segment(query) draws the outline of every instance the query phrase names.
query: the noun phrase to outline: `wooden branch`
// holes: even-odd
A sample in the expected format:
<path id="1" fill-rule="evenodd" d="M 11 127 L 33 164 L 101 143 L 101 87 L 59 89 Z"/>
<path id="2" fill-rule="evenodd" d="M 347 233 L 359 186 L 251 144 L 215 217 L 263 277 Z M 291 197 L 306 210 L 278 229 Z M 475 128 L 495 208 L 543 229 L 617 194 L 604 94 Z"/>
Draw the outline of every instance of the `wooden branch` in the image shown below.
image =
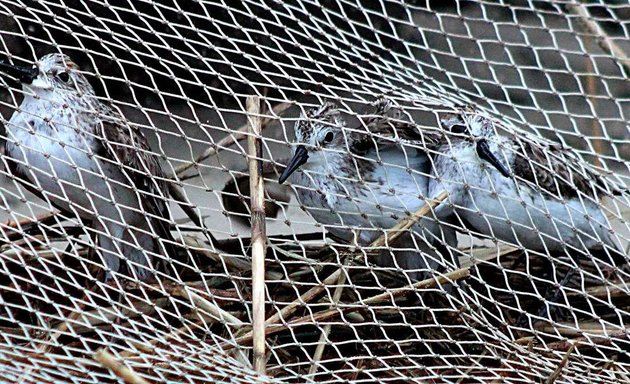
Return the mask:
<path id="1" fill-rule="evenodd" d="M 594 160 L 594 165 L 597 167 L 602 167 L 601 157 L 605 154 L 604 144 L 603 133 L 601 129 L 599 119 L 591 119 L 591 134 L 593 137 L 593 146 L 597 155 Z M 593 60 L 587 56 L 583 57 L 589 74 L 586 80 L 587 82 L 587 96 L 591 104 L 592 110 L 597 110 L 598 103 L 597 92 L 597 85 L 594 68 Z"/>
<path id="2" fill-rule="evenodd" d="M 94 359 L 110 370 L 118 377 L 122 379 L 125 383 L 132 384 L 149 384 L 149 382 L 136 374 L 136 373 L 129 368 L 123 364 L 117 361 L 113 355 L 103 349 L 99 349 L 93 356 Z"/>
<path id="3" fill-rule="evenodd" d="M 309 302 L 319 295 L 324 290 L 326 286 L 333 284 L 338 280 L 344 269 L 339 268 L 325 279 L 318 285 L 310 289 L 295 300 L 267 319 L 264 326 L 269 330 L 269 327 L 278 323 L 282 320 L 287 319 L 301 306 Z M 251 340 L 253 336 L 253 331 L 248 331 L 236 339 L 241 340 Z"/>
<path id="4" fill-rule="evenodd" d="M 251 272 L 252 264 L 243 257 L 229 256 L 231 255 L 216 252 L 205 247 L 200 241 L 200 240 L 192 236 L 183 236 L 184 245 L 194 248 L 194 252 L 201 255 L 209 258 L 213 261 L 226 266 L 226 267 L 234 269 L 241 273 Z M 270 271 L 265 272 L 266 278 L 272 280 L 279 280 L 285 276 L 280 272 Z"/>
<path id="5" fill-rule="evenodd" d="M 288 318 L 292 314 L 301 306 L 309 302 L 319 295 L 324 290 L 326 286 L 333 284 L 337 281 L 342 274 L 343 269 L 339 268 L 325 279 L 318 285 L 310 289 L 295 300 L 267 319 L 266 326 L 268 327 L 279 322 L 284 319 Z"/>
<path id="6" fill-rule="evenodd" d="M 250 180 L 251 227 L 252 269 L 252 316 L 253 338 L 253 367 L 259 373 L 264 375 L 266 370 L 265 341 L 265 264 L 266 244 L 265 209 L 264 184 L 262 170 L 262 154 L 260 108 L 260 99 L 256 96 L 249 96 L 247 100 L 248 128 L 248 156 Z"/>
<path id="7" fill-rule="evenodd" d="M 147 351 L 153 351 L 150 353 L 155 353 L 155 346 L 158 344 L 163 344 L 167 343 L 172 340 L 177 341 L 181 340 L 180 336 L 184 335 L 191 331 L 189 325 L 184 325 L 174 330 L 161 339 L 157 338 L 152 338 L 149 342 L 141 344 L 137 342 L 133 342 L 134 347 L 136 347 L 140 352 Z M 138 355 L 138 352 L 134 351 L 123 351 L 118 354 L 123 358 L 132 358 Z M 201 325 L 202 321 L 199 319 L 194 322 L 195 325 Z"/>
<path id="8" fill-rule="evenodd" d="M 623 339 L 627 339 L 630 332 L 630 329 L 623 329 L 616 331 L 611 331 L 601 335 L 596 335 L 590 332 L 589 333 L 588 337 L 584 336 L 571 339 L 554 342 L 546 345 L 546 349 L 558 351 L 567 351 L 573 347 L 586 348 L 597 348 L 597 346 L 602 346 L 611 345 L 615 338 Z"/>
<path id="9" fill-rule="evenodd" d="M 65 216 L 53 211 L 44 213 L 33 218 L 27 217 L 16 220 L 10 219 L 3 223 L 0 223 L 0 233 L 5 234 L 6 238 L 6 243 L 3 239 L 0 244 L 5 244 L 11 242 L 11 243 L 25 237 L 28 233 L 32 233 L 39 225 L 48 226 L 54 226 L 58 220 L 63 221 Z"/>
<path id="10" fill-rule="evenodd" d="M 201 229 L 205 237 L 211 242 L 213 246 L 218 243 L 217 241 L 211 232 L 207 228 L 202 218 L 198 215 L 193 206 L 188 200 L 183 192 L 180 187 L 172 182 L 167 183 L 169 191 L 170 196 L 177 202 L 180 207 L 186 214 L 193 223 Z"/>
<path id="11" fill-rule="evenodd" d="M 417 282 L 410 286 L 406 286 L 390 290 L 381 294 L 373 296 L 365 300 L 356 302 L 365 305 L 372 305 L 379 304 L 386 301 L 391 298 L 393 300 L 402 296 L 407 292 L 422 289 L 426 289 L 435 287 L 439 285 L 449 284 L 452 282 L 468 278 L 470 275 L 470 268 L 462 268 L 442 275 L 437 276 Z"/>
<path id="12" fill-rule="evenodd" d="M 34 218 L 27 217 L 18 220 L 14 220 L 10 219 L 5 222 L 1 226 L 12 229 L 19 230 L 26 226 L 29 226 L 35 224 L 52 224 L 55 222 L 55 218 L 59 213 L 52 211 L 41 214 Z"/>

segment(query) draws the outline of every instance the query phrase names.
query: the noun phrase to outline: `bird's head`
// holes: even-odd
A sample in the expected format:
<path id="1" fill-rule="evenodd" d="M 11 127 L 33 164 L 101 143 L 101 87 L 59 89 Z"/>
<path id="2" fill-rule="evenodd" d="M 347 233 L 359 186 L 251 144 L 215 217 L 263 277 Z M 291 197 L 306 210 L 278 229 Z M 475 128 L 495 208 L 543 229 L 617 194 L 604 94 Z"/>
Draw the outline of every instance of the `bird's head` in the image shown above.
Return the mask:
<path id="1" fill-rule="evenodd" d="M 295 145 L 292 150 L 293 156 L 279 179 L 280 184 L 285 181 L 298 169 L 309 162 L 313 162 L 313 158 L 322 157 L 323 150 L 328 149 L 341 148 L 345 146 L 345 138 L 343 132 L 345 122 L 342 117 L 339 110 L 335 104 L 331 102 L 326 102 L 318 107 L 307 110 L 296 123 L 294 127 L 295 135 Z"/>
<path id="2" fill-rule="evenodd" d="M 21 82 L 25 90 L 41 96 L 47 93 L 52 92 L 59 94 L 81 96 L 86 95 L 94 95 L 94 90 L 85 77 L 80 71 L 78 65 L 71 60 L 68 56 L 57 53 L 52 53 L 42 57 L 31 66 L 21 66 L 0 62 L 0 71 L 16 78 Z"/>
<path id="3" fill-rule="evenodd" d="M 505 177 L 510 177 L 510 172 L 491 149 L 489 144 L 498 135 L 493 121 L 483 116 L 469 107 L 467 107 L 459 113 L 450 115 L 445 118 L 441 121 L 443 128 L 454 135 L 459 136 L 471 141 L 475 144 L 476 152 L 479 159 L 486 161 L 494 167 Z"/>

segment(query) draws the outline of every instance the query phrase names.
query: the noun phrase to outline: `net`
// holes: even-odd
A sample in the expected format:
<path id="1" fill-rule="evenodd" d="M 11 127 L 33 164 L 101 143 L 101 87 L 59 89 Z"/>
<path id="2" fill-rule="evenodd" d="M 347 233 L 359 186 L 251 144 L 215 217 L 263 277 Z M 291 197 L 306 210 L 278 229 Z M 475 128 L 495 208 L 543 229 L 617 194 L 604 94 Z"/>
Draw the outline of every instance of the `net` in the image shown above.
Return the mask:
<path id="1" fill-rule="evenodd" d="M 78 76 L 63 80 L 68 59 L 39 69 L 57 90 L 37 100 L 7 75 L 0 98 L 3 127 L 0 244 L 0 381 L 15 382 L 181 381 L 186 382 L 628 382 L 627 192 L 629 143 L 627 135 L 628 5 L 616 2 L 532 1 L 375 2 L 331 1 L 190 1 L 62 2 L 1 0 L 1 47 L 7 62 L 27 68 L 47 53 L 62 53 L 77 64 L 97 96 L 90 99 Z M 262 159 L 266 201 L 266 377 L 252 370 L 252 287 L 246 96 L 261 97 Z M 300 143 L 308 150 L 308 161 L 284 185 L 277 182 Z M 506 163 L 517 182 L 494 184 Z M 487 171 L 465 167 L 485 153 Z M 90 111 L 79 123 L 63 110 Z"/>

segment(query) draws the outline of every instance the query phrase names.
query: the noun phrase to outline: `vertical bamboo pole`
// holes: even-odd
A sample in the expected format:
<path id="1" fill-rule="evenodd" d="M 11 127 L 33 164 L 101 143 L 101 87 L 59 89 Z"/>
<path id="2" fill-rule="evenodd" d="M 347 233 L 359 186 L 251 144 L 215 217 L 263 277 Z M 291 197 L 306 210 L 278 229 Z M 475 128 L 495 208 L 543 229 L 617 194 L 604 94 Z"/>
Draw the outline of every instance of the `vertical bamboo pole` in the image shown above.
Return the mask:
<path id="1" fill-rule="evenodd" d="M 264 198 L 264 186 L 262 174 L 262 145 L 260 135 L 261 130 L 260 107 L 260 99 L 256 96 L 249 96 L 246 102 L 249 128 L 248 133 L 248 160 L 250 179 L 250 199 L 251 219 L 252 279 L 252 302 L 253 354 L 253 365 L 255 370 L 264 375 L 266 368 L 265 345 L 265 270 L 266 238 Z"/>

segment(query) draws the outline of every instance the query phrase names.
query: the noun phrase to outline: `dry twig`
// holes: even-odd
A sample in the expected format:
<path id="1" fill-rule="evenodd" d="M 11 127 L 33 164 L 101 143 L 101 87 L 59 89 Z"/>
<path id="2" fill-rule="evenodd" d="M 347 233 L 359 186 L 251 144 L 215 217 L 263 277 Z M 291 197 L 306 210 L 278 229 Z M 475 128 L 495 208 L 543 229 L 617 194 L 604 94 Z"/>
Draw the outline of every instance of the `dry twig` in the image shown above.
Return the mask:
<path id="1" fill-rule="evenodd" d="M 588 337 L 577 337 L 577 338 L 550 343 L 546 345 L 546 350 L 563 351 L 568 351 L 571 347 L 590 348 L 595 348 L 598 346 L 604 346 L 612 344 L 615 339 L 627 339 L 630 329 L 624 329 L 617 331 L 613 331 L 600 335 L 589 333 Z"/>
<path id="2" fill-rule="evenodd" d="M 260 99 L 255 96 L 249 96 L 247 100 L 248 128 L 248 155 L 250 186 L 251 231 L 252 263 L 252 316 L 253 338 L 253 366 L 258 373 L 265 374 L 265 365 L 266 361 L 265 352 L 265 267 L 266 241 L 264 186 L 262 171 L 262 145 L 260 137 L 261 132 L 260 109 Z"/>
<path id="3" fill-rule="evenodd" d="M 122 379 L 125 383 L 132 384 L 149 384 L 149 382 L 136 374 L 136 373 L 129 368 L 123 364 L 117 361 L 113 355 L 103 349 L 99 349 L 93 356 L 94 359 L 110 370 L 118 377 Z"/>
<path id="4" fill-rule="evenodd" d="M 342 308 L 337 308 L 321 311 L 313 315 L 309 315 L 298 318 L 286 323 L 275 327 L 271 327 L 267 323 L 266 336 L 280 332 L 293 326 L 298 326 L 310 324 L 328 319 L 342 312 L 346 313 L 358 311 L 365 308 L 388 301 L 393 302 L 394 300 L 403 296 L 408 292 L 431 288 L 442 285 L 465 279 L 470 276 L 470 272 L 469 268 L 462 268 L 443 275 L 421 281 L 411 285 L 389 290 L 383 293 L 347 305 Z M 221 348 L 229 349 L 252 342 L 252 332 L 249 332 L 230 343 L 223 343 Z M 337 272 L 341 271 L 340 268 Z"/>
<path id="5" fill-rule="evenodd" d="M 326 286 L 337 283 L 337 286 L 340 278 L 343 273 L 343 266 L 340 266 L 337 270 L 324 279 L 320 284 L 310 289 L 295 300 L 267 319 L 266 326 L 268 328 L 282 320 L 285 320 L 301 306 L 309 302 L 319 295 L 324 290 Z M 403 231 L 408 229 L 420 219 L 432 210 L 436 206 L 447 198 L 448 194 L 443 192 L 434 200 L 429 202 L 408 218 L 403 219 L 399 224 L 392 228 L 393 234 L 388 237 L 386 232 L 370 244 L 368 248 L 373 248 L 380 244 L 385 244 L 386 237 L 391 242 L 395 240 Z M 244 339 L 251 338 L 253 332 L 250 331 L 239 337 Z M 361 255 L 355 255 L 348 258 L 350 263 L 363 256 Z"/>
<path id="6" fill-rule="evenodd" d="M 370 248 L 382 247 L 387 243 L 392 243 L 400 236 L 433 210 L 438 205 L 448 197 L 448 191 L 443 191 L 434 199 L 427 202 L 413 214 L 403 219 L 396 225 L 387 231 L 389 233 L 384 233 L 378 238 L 370 244 Z"/>
<path id="7" fill-rule="evenodd" d="M 190 300 L 194 305 L 220 320 L 227 325 L 237 328 L 243 327 L 244 323 L 240 320 L 226 311 L 202 297 L 193 292 L 190 291 L 183 287 L 179 289 L 173 290 L 173 294 L 177 295 Z"/>
<path id="8" fill-rule="evenodd" d="M 570 357 L 574 350 L 575 346 L 571 346 L 571 347 L 565 354 L 563 358 L 556 369 L 549 377 L 545 382 L 545 384 L 553 384 L 560 376 Z"/>
<path id="9" fill-rule="evenodd" d="M 313 375 L 317 371 L 317 367 L 318 363 L 321 359 L 326 345 L 326 340 L 331 330 L 331 325 L 327 324 L 322 332 L 315 351 L 313 357 L 310 369 L 309 370 L 309 375 Z M 331 308 L 334 308 L 338 304 L 342 294 L 346 280 L 346 274 L 341 272 L 337 280 L 337 285 L 333 294 Z M 343 267 L 350 265 L 349 264 L 351 259 L 347 257 Z"/>

